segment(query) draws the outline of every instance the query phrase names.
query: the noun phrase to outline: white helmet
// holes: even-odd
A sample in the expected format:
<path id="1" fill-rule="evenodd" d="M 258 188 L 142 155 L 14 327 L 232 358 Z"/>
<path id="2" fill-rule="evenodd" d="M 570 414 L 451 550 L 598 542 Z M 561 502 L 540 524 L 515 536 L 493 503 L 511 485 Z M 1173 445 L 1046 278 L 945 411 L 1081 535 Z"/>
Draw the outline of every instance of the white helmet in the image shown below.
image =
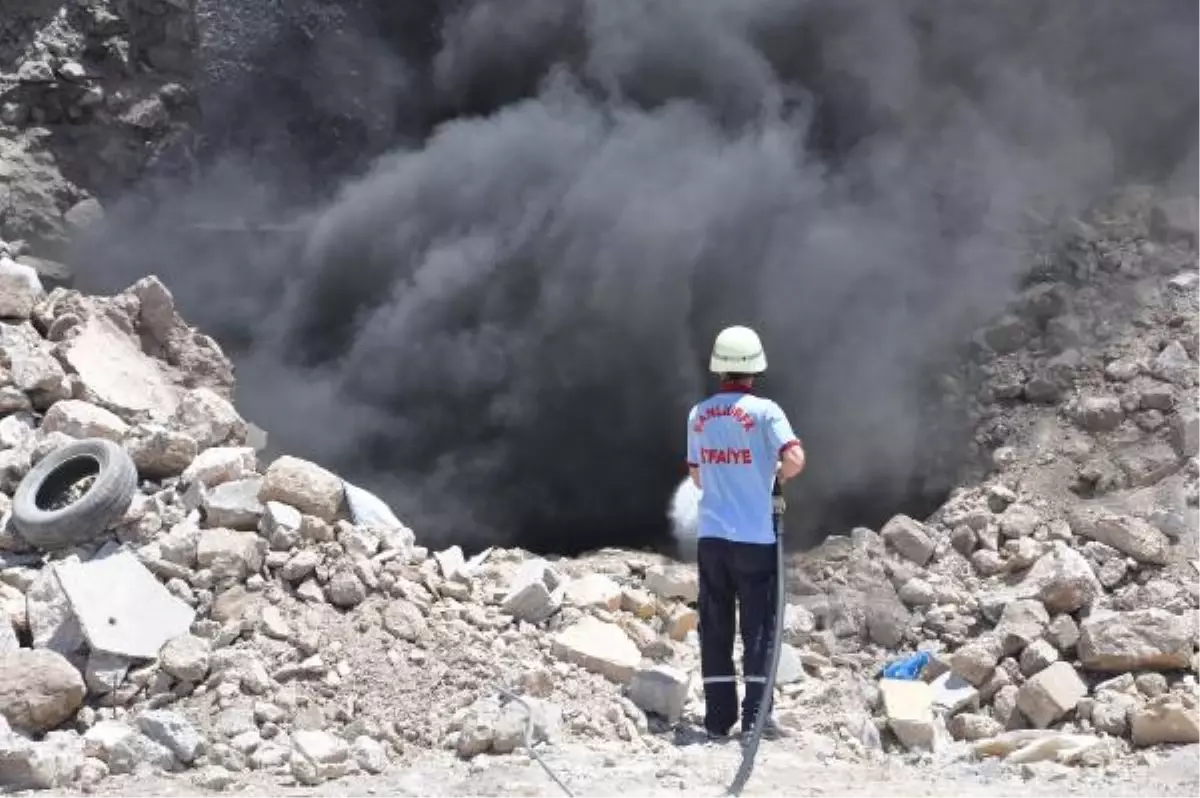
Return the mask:
<path id="1" fill-rule="evenodd" d="M 766 371 L 767 363 L 762 345 L 758 336 L 752 329 L 742 326 L 732 326 L 721 331 L 715 341 L 710 362 L 710 371 L 719 374 L 756 374 Z"/>

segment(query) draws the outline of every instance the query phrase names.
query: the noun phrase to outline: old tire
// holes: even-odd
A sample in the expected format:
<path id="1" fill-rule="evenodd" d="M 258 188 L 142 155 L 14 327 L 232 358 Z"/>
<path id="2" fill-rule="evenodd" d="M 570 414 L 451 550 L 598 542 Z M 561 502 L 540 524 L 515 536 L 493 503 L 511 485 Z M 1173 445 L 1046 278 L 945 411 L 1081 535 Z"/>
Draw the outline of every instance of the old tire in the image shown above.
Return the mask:
<path id="1" fill-rule="evenodd" d="M 31 545 L 47 551 L 91 542 L 122 517 L 130 505 L 137 486 L 137 470 L 132 460 L 122 447 L 108 440 L 95 438 L 81 440 L 64 445 L 46 456 L 30 470 L 17 487 L 12 504 L 12 522 L 17 532 Z M 53 502 L 78 481 L 92 475 L 95 480 L 82 496 L 62 507 L 51 509 Z"/>

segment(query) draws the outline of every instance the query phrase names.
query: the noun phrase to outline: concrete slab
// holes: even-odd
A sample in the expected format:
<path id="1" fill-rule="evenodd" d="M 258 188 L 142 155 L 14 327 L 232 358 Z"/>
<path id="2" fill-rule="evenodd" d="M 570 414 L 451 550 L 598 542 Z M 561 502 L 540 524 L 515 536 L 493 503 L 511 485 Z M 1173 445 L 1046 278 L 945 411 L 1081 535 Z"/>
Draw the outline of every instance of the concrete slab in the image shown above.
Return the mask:
<path id="1" fill-rule="evenodd" d="M 188 633 L 195 616 L 194 610 L 172 594 L 129 551 L 121 551 L 83 563 L 65 563 L 56 568 L 58 577 L 92 649 L 139 659 L 153 659 L 166 641 Z"/>
<path id="2" fill-rule="evenodd" d="M 93 317 L 86 322 L 79 334 L 64 345 L 64 356 L 73 371 L 78 374 L 86 390 L 87 398 L 107 408 L 132 413 L 146 411 L 159 422 L 170 417 L 178 403 L 178 389 L 171 385 L 156 362 L 144 353 L 134 340 L 112 322 L 101 317 Z"/>

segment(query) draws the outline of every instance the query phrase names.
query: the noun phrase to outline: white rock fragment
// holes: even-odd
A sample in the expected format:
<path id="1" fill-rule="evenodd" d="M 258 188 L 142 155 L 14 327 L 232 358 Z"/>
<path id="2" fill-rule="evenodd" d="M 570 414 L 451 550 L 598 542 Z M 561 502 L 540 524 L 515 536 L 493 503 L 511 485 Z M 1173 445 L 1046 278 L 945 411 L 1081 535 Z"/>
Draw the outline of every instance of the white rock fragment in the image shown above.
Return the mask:
<path id="1" fill-rule="evenodd" d="M 645 583 L 646 589 L 659 598 L 667 600 L 678 599 L 688 603 L 695 602 L 698 598 L 698 576 L 694 568 L 688 568 L 677 566 L 654 565 L 647 569 L 645 575 Z"/>
<path id="2" fill-rule="evenodd" d="M 552 654 L 559 659 L 576 664 L 619 683 L 630 682 L 642 656 L 636 645 L 618 625 L 601 621 L 591 616 L 586 616 L 557 635 L 552 642 Z"/>
<path id="3" fill-rule="evenodd" d="M 936 729 L 933 708 L 934 692 L 927 683 L 919 681 L 881 679 L 879 684 L 887 724 L 899 741 L 909 750 L 932 750 L 936 740 Z"/>
<path id="4" fill-rule="evenodd" d="M 22 320 L 29 319 L 36 304 L 46 294 L 35 268 L 17 262 L 5 256 L 0 255 L 0 318 Z"/>
<path id="5" fill-rule="evenodd" d="M 637 670 L 630 683 L 627 692 L 629 698 L 637 707 L 646 712 L 660 715 L 670 723 L 675 723 L 682 715 L 688 697 L 689 679 L 683 671 L 667 665 L 656 665 Z"/>
<path id="6" fill-rule="evenodd" d="M 314 730 L 297 730 L 291 736 L 292 747 L 290 761 L 290 768 L 293 776 L 299 783 L 307 785 L 316 785 L 328 780 L 342 777 L 350 772 L 353 761 L 350 757 L 350 746 L 343 740 L 326 732 Z"/>

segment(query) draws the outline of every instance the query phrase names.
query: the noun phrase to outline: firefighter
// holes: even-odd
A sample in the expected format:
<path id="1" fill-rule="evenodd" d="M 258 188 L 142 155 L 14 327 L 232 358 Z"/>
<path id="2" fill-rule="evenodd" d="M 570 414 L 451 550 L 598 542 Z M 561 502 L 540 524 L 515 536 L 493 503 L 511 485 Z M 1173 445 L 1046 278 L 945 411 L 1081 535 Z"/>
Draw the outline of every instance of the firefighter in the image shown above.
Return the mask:
<path id="1" fill-rule="evenodd" d="M 773 401 L 753 394 L 755 378 L 766 370 L 767 362 L 758 334 L 746 327 L 725 328 L 715 339 L 709 369 L 720 377 L 719 391 L 692 407 L 688 419 L 688 465 L 691 478 L 701 491 L 697 530 L 701 666 L 706 707 L 704 726 L 709 740 L 725 740 L 739 719 L 743 734 L 752 729 L 757 711 L 771 712 L 770 701 L 762 696 L 772 650 L 777 586 L 775 536 L 771 513 L 773 480 L 790 480 L 805 468 L 805 453 L 782 409 Z M 733 658 L 735 619 L 738 615 L 744 649 L 742 667 L 746 692 L 739 711 L 737 682 Z M 778 737 L 784 732 L 768 715 L 763 736 Z"/>

